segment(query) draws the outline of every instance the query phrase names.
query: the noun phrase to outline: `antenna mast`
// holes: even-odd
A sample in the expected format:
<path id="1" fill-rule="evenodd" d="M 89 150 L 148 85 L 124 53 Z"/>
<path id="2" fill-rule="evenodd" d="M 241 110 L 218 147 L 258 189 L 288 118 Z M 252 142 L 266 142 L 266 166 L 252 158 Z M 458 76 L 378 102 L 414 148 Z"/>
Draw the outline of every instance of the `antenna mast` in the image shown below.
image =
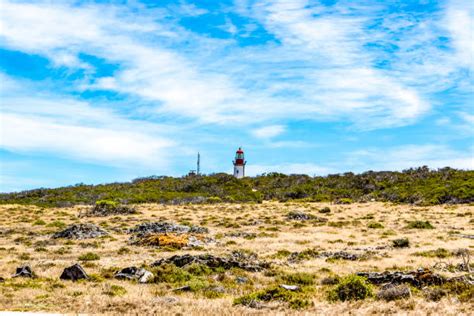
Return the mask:
<path id="1" fill-rule="evenodd" d="M 197 175 L 200 175 L 200 154 L 198 151 L 197 160 Z"/>

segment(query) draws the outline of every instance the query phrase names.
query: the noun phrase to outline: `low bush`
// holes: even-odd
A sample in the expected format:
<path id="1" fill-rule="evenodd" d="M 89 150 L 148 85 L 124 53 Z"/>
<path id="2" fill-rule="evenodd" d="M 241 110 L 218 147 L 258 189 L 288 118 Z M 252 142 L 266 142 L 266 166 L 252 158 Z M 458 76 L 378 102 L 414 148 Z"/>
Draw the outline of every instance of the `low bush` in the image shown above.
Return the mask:
<path id="1" fill-rule="evenodd" d="M 423 221 L 417 220 L 415 221 L 411 221 L 407 224 L 406 228 L 413 229 L 434 229 L 434 226 L 428 221 Z"/>
<path id="2" fill-rule="evenodd" d="M 409 239 L 407 238 L 402 238 L 398 239 L 392 240 L 392 246 L 395 248 L 405 248 L 409 247 Z"/>
<path id="3" fill-rule="evenodd" d="M 100 256 L 98 254 L 90 252 L 83 254 L 78 257 L 78 260 L 83 261 L 91 261 L 100 260 Z"/>
<path id="4" fill-rule="evenodd" d="M 385 227 L 380 223 L 376 222 L 372 222 L 368 224 L 367 227 L 371 229 L 381 229 Z"/>
<path id="5" fill-rule="evenodd" d="M 344 278 L 329 292 L 328 297 L 330 301 L 335 301 L 362 300 L 373 296 L 373 288 L 371 284 L 367 283 L 366 279 L 362 277 L 355 275 L 349 275 Z"/>

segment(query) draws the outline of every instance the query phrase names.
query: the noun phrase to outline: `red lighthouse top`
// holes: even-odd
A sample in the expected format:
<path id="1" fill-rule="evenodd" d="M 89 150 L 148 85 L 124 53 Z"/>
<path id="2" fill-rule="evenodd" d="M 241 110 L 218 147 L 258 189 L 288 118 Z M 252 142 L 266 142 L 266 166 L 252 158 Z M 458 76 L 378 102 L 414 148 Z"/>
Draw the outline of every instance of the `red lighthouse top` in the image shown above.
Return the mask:
<path id="1" fill-rule="evenodd" d="M 243 165 L 245 164 L 244 159 L 244 151 L 243 151 L 240 146 L 239 148 L 236 152 L 235 158 L 234 165 Z"/>

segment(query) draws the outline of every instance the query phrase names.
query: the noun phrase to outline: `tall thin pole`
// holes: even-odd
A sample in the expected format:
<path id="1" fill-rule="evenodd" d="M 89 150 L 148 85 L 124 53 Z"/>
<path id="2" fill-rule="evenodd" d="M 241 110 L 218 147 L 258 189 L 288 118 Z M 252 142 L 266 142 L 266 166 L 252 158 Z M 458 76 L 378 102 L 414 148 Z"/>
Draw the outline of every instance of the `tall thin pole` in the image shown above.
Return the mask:
<path id="1" fill-rule="evenodd" d="M 197 160 L 197 175 L 200 175 L 200 154 L 198 151 Z"/>

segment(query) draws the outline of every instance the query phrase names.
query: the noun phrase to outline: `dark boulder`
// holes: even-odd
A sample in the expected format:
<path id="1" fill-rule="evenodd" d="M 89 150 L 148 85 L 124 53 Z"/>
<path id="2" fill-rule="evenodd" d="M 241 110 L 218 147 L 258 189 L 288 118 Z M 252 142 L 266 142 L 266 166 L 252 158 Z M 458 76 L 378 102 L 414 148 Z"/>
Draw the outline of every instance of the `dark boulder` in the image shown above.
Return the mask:
<path id="1" fill-rule="evenodd" d="M 82 267 L 78 264 L 73 264 L 75 265 L 65 268 L 64 270 L 60 277 L 61 280 L 69 280 L 76 281 L 82 279 L 87 279 L 89 278 L 87 274 Z"/>
<path id="2" fill-rule="evenodd" d="M 20 277 L 24 277 L 33 278 L 34 276 L 33 271 L 32 273 L 31 267 L 27 265 L 24 265 L 17 268 L 15 274 L 11 277 L 13 278 Z"/>

